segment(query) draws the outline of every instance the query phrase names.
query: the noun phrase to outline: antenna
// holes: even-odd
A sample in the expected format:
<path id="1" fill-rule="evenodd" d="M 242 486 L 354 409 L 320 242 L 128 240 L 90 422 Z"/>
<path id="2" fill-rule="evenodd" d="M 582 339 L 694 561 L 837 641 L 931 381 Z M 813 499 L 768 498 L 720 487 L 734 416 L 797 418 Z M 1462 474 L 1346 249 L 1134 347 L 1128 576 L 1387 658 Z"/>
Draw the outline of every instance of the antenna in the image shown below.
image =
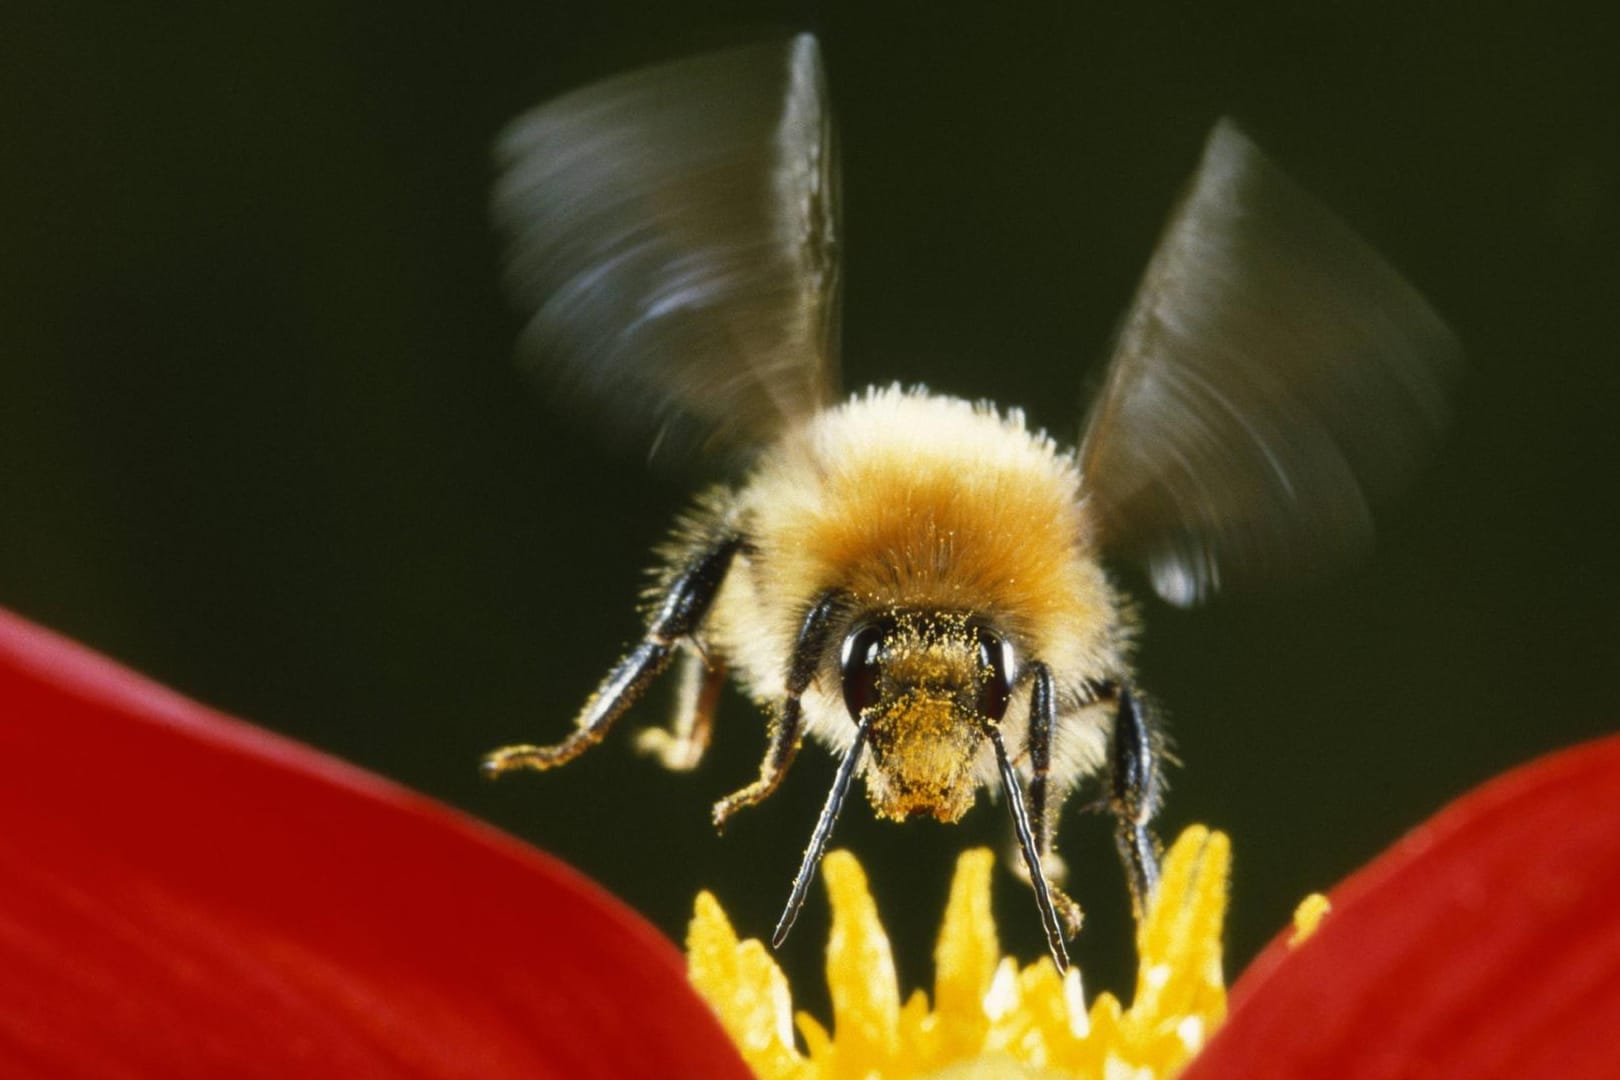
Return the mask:
<path id="1" fill-rule="evenodd" d="M 867 737 L 868 721 L 863 717 L 857 724 L 855 736 L 843 757 L 794 881 L 787 903 L 772 936 L 772 948 L 780 947 L 790 932 L 802 907 L 808 890 L 813 881 L 852 780 L 856 766 Z"/>
<path id="2" fill-rule="evenodd" d="M 986 732 L 995 749 L 1004 789 L 1012 815 L 1016 835 L 1031 883 L 1051 954 L 1060 974 L 1067 971 L 1069 964 L 1060 924 L 1032 834 L 1023 792 L 1008 756 L 999 729 L 987 723 Z"/>

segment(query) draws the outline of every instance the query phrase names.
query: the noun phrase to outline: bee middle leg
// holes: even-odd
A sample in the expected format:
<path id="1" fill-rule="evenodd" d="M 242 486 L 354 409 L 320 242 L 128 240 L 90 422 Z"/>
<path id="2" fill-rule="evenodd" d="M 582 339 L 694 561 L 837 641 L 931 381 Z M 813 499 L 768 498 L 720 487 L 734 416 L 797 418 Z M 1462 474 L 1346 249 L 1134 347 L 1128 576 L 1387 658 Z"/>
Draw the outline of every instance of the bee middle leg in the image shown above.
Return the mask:
<path id="1" fill-rule="evenodd" d="M 608 673 L 576 719 L 574 732 L 558 743 L 547 745 L 516 745 L 500 748 L 486 756 L 483 763 L 484 774 L 493 777 L 522 768 L 544 770 L 568 763 L 602 740 L 614 724 L 667 667 L 680 640 L 695 633 L 703 623 L 743 539 L 733 535 L 703 552 L 673 580 L 654 614 L 641 641 Z"/>
<path id="2" fill-rule="evenodd" d="M 1139 922 L 1146 916 L 1150 899 L 1158 884 L 1159 852 L 1150 824 L 1159 804 L 1159 749 L 1148 716 L 1128 686 L 1119 687 L 1110 758 L 1110 792 L 1107 804 L 1116 821 L 1116 840 L 1128 875 L 1135 914 Z"/>
<path id="3" fill-rule="evenodd" d="M 770 796 L 779 786 L 803 742 L 804 724 L 801 700 L 822 661 L 832 629 L 833 618 L 846 599 L 842 590 L 828 590 L 819 596 L 805 616 L 798 631 L 785 682 L 786 695 L 780 714 L 772 721 L 768 747 L 756 780 L 717 802 L 713 808 L 713 820 L 717 829 L 722 830 L 733 815 L 743 809 L 754 806 Z"/>

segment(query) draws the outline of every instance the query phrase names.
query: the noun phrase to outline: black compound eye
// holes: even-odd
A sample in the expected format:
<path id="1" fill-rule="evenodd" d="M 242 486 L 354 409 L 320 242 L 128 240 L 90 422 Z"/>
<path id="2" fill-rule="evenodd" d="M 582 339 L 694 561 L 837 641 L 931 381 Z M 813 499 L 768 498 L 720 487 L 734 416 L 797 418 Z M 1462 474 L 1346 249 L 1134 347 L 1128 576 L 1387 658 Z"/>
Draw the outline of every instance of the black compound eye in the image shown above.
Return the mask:
<path id="1" fill-rule="evenodd" d="M 976 627 L 974 631 L 977 639 L 978 657 L 982 680 L 979 687 L 976 705 L 979 715 L 998 722 L 1005 713 L 1010 695 L 1011 649 L 999 635 L 984 627 Z"/>
<path id="2" fill-rule="evenodd" d="M 892 627 L 885 622 L 867 624 L 855 630 L 845 639 L 841 661 L 841 672 L 845 702 L 851 716 L 858 721 L 863 711 L 876 703 L 878 696 L 878 682 L 884 643 Z"/>

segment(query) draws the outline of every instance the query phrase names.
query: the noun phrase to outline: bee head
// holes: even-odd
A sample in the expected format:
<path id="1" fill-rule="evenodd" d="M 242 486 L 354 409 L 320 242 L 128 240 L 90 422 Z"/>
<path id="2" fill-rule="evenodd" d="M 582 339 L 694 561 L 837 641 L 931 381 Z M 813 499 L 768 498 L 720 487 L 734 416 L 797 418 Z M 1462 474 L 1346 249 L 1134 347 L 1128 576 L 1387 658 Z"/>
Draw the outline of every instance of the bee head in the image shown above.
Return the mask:
<path id="1" fill-rule="evenodd" d="M 988 726 L 1001 721 L 1010 695 L 1013 660 L 1010 647 L 995 631 L 964 614 L 899 610 L 858 624 L 844 640 L 841 663 L 844 696 L 851 717 L 867 720 L 872 763 L 866 772 L 869 799 L 878 814 L 895 820 L 925 813 L 945 822 L 955 822 L 972 806 L 977 786 L 975 762 Z"/>

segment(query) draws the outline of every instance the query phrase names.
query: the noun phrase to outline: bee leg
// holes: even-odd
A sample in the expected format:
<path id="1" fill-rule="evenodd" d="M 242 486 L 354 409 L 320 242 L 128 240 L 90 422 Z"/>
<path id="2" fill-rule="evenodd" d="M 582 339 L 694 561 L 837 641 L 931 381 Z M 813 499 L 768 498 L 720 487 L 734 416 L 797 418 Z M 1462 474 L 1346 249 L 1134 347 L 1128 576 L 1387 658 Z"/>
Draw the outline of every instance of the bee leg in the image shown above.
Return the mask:
<path id="1" fill-rule="evenodd" d="M 1116 839 L 1130 884 L 1134 910 L 1138 921 L 1146 917 L 1149 901 L 1158 883 L 1158 845 L 1148 826 L 1157 810 L 1159 797 L 1158 754 L 1154 736 L 1144 712 L 1128 686 L 1120 686 L 1112 739 L 1109 807 L 1117 822 Z"/>
<path id="2" fill-rule="evenodd" d="M 684 653 L 680 661 L 679 682 L 675 714 L 668 727 L 647 728 L 638 733 L 635 742 L 638 751 L 657 758 L 664 767 L 673 771 L 689 771 L 698 765 L 711 740 L 714 711 L 726 677 L 725 666 L 717 663 L 711 666 L 700 652 L 691 650 Z"/>
<path id="3" fill-rule="evenodd" d="M 1031 820 L 1034 845 L 1047 878 L 1052 902 L 1062 920 L 1066 936 L 1071 938 L 1078 934 L 1083 918 L 1081 906 L 1053 883 L 1063 878 L 1063 861 L 1054 853 L 1058 807 L 1049 807 L 1051 750 L 1055 719 L 1054 688 L 1050 669 L 1044 662 L 1035 661 L 1029 665 L 1033 678 L 1028 738 L 1031 772 L 1028 800 L 1028 815 Z"/>
<path id="4" fill-rule="evenodd" d="M 805 617 L 798 632 L 785 683 L 786 697 L 779 715 L 771 724 L 769 744 L 757 780 L 717 802 L 712 810 L 715 827 L 722 832 L 730 817 L 741 810 L 758 804 L 777 789 L 796 755 L 803 739 L 803 718 L 801 700 L 822 660 L 831 630 L 832 618 L 846 598 L 841 590 L 828 590 L 820 595 Z"/>
<path id="5" fill-rule="evenodd" d="M 1029 810 L 1037 848 L 1044 856 L 1050 853 L 1055 839 L 1055 824 L 1048 809 L 1050 778 L 1051 748 L 1055 718 L 1053 682 L 1049 667 L 1043 662 L 1034 660 L 1029 666 L 1033 678 L 1028 735 L 1031 775 L 1029 791 Z"/>
<path id="6" fill-rule="evenodd" d="M 566 764 L 603 739 L 614 723 L 670 663 L 677 641 L 699 629 L 743 540 L 733 535 L 702 554 L 674 579 L 658 607 L 641 642 L 608 673 L 575 720 L 575 731 L 559 743 L 542 746 L 517 745 L 500 748 L 485 757 L 482 771 L 493 778 L 520 768 L 543 770 Z"/>

